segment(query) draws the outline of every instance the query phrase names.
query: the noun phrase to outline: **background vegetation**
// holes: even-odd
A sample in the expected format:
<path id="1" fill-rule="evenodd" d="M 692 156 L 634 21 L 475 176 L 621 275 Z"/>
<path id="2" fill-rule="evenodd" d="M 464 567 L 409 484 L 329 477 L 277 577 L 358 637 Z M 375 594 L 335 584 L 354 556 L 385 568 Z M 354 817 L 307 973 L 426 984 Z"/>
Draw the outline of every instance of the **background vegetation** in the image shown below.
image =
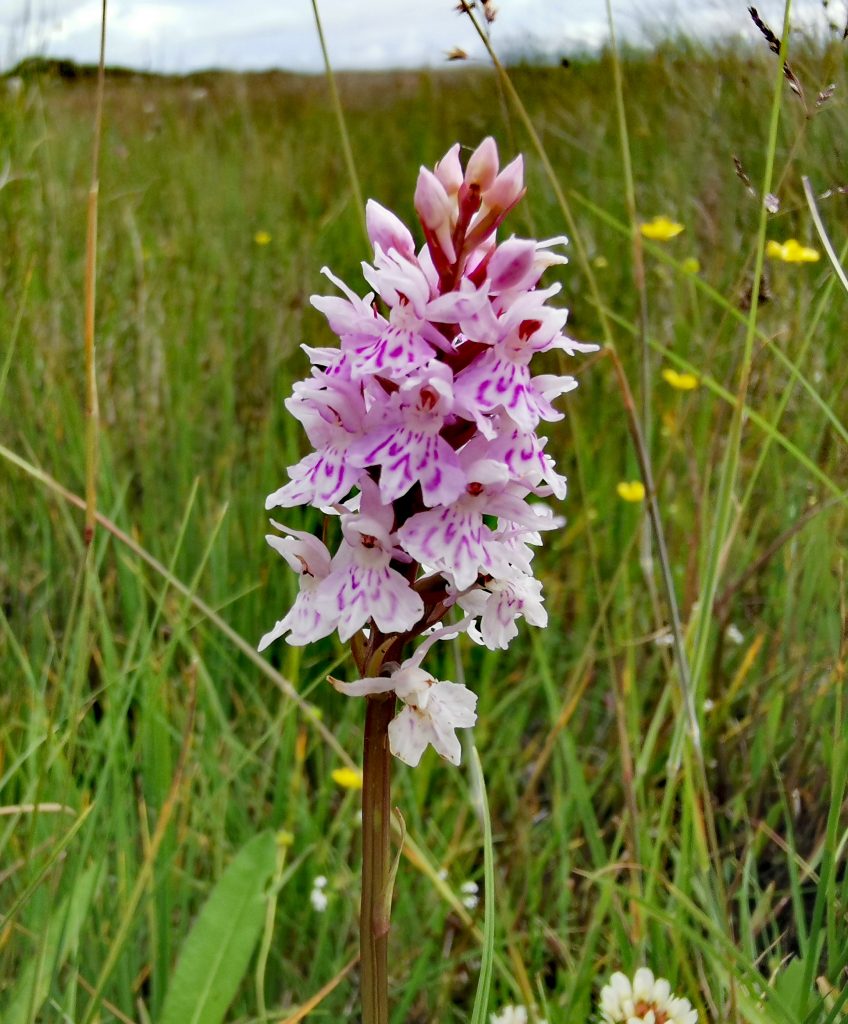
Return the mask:
<path id="1" fill-rule="evenodd" d="M 549 446 L 570 480 L 566 525 L 537 556 L 552 623 L 545 632 L 524 628 L 509 653 L 462 650 L 467 680 L 481 695 L 475 739 L 484 767 L 495 837 L 496 966 L 493 1005 L 534 1002 L 552 1024 L 587 1020 L 607 974 L 647 963 L 693 1001 L 704 1021 L 835 1021 L 844 1015 L 848 947 L 845 792 L 846 300 L 828 263 L 766 265 L 735 486 L 726 501 L 720 487 L 742 366 L 766 161 L 773 150 L 779 212 L 768 217 L 767 238 L 817 243 L 799 177 L 812 178 L 834 244 L 846 239 L 844 52 L 837 44 L 792 53 L 805 104 L 784 85 L 776 144 L 767 141 L 778 63 L 768 52 L 709 52 L 680 41 L 622 63 L 635 207 L 630 207 L 611 57 L 510 71 L 566 196 L 587 258 L 557 271 L 575 338 L 605 340 L 602 311 L 633 388 L 640 393 L 642 326 L 649 348 L 650 447 L 678 599 L 696 669 L 694 685 L 708 793 L 688 733 L 658 574 L 642 561 L 645 506 L 620 499 L 616 484 L 639 477 L 620 386 L 608 357 L 585 359 Z M 87 574 L 80 512 L 35 474 L 36 467 L 77 494 L 84 490 L 83 276 L 94 84 L 37 74 L 0 98 L 0 137 L 11 175 L 0 192 L 0 795 L 0 1017 L 1 1021 L 188 1020 L 172 992 L 206 1004 L 175 972 L 178 954 L 212 887 L 247 843 L 244 877 L 274 894 L 241 922 L 258 943 L 244 965 L 223 943 L 199 950 L 210 983 L 236 965 L 239 985 L 226 1019 L 283 1021 L 335 979 L 356 954 L 358 795 L 334 783 L 331 770 L 358 760 L 363 707 L 332 692 L 324 677 L 351 670 L 332 639 L 303 651 L 276 645 L 268 674 L 131 547 L 99 528 Z M 321 265 L 354 282 L 366 251 L 323 78 L 215 75 L 180 80 L 108 79 L 101 175 L 97 332 L 102 431 L 99 509 L 253 645 L 292 602 L 295 581 L 264 544 L 264 500 L 305 445 L 281 403 L 307 364 L 297 345 L 333 343 L 308 295 L 329 290 Z M 463 906 L 462 883 L 482 880 L 482 838 L 467 775 L 428 756 L 416 771 L 397 765 L 395 795 L 411 836 L 398 874 L 391 945 L 395 1021 L 467 1021 L 480 962 L 482 909 Z M 341 76 L 340 85 L 362 188 L 410 222 L 417 165 L 432 165 L 455 140 L 472 147 L 492 133 L 505 159 L 525 151 L 529 191 L 509 230 L 543 237 L 564 232 L 564 216 L 538 157 L 493 71 L 462 67 L 442 72 Z M 675 240 L 646 244 L 644 290 L 635 271 L 632 223 L 663 213 L 686 226 Z M 311 1020 L 356 1019 L 356 967 L 318 1001 Z M 661 379 L 664 366 L 697 374 L 700 386 L 683 393 Z M 712 613 L 703 606 L 715 554 L 721 555 Z M 328 877 L 324 912 L 309 897 L 317 875 Z M 715 520 L 724 508 L 731 518 L 716 550 Z M 834 81 L 835 95 L 817 108 L 816 94 Z M 225 907 L 220 932 L 237 930 Z"/>

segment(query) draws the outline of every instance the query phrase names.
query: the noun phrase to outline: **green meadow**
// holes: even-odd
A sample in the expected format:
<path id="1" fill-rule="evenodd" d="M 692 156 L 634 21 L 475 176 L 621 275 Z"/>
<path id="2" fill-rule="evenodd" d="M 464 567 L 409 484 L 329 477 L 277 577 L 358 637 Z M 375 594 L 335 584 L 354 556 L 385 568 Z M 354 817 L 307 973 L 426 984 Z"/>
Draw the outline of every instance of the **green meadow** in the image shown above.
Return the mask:
<path id="1" fill-rule="evenodd" d="M 484 892 L 484 834 L 467 745 L 460 770 L 428 752 L 417 770 L 395 762 L 393 793 L 408 830 L 396 881 L 389 954 L 393 1022 L 469 1022 L 482 963 L 492 960 L 491 1012 L 518 1003 L 551 1024 L 594 1021 L 600 989 L 613 971 L 649 966 L 712 1023 L 837 1024 L 848 1014 L 848 731 L 846 727 L 848 435 L 845 292 L 817 234 L 801 182 L 806 175 L 837 256 L 848 251 L 845 44 L 791 47 L 798 97 L 768 46 L 708 51 L 682 40 L 648 51 L 509 70 L 508 84 L 489 66 L 454 65 L 432 72 L 337 76 L 360 188 L 412 224 L 415 176 L 457 141 L 470 148 L 493 134 L 504 160 L 525 153 L 528 193 L 505 227 L 521 237 L 570 236 L 570 265 L 554 268 L 573 337 L 605 346 L 567 367 L 580 378 L 548 443 L 569 483 L 564 524 L 536 555 L 551 622 L 543 631 L 525 625 L 508 653 L 462 645 L 463 674 L 480 699 L 473 740 L 483 766 L 492 831 L 494 885 Z M 2 1024 L 358 1021 L 359 793 L 333 780 L 335 769 L 360 766 L 363 702 L 339 696 L 325 679 L 356 672 L 339 640 L 252 652 L 296 596 L 296 578 L 266 545 L 265 499 L 308 443 L 282 403 L 308 366 L 300 344 L 335 344 L 309 295 L 332 293 L 324 264 L 364 294 L 359 261 L 370 258 L 325 77 L 220 74 L 173 79 L 107 75 L 100 172 L 96 328 L 100 424 L 97 529 L 90 550 L 83 541 L 86 435 L 83 339 L 86 222 L 95 102 L 95 81 L 39 74 L 0 94 L 0 353 L 0 1014 Z M 669 572 L 645 500 L 624 500 L 618 485 L 644 479 L 634 439 L 638 420 L 652 471 Z M 763 258 L 765 243 L 793 238 L 821 255 L 815 263 Z M 663 215 L 684 228 L 667 241 L 643 238 L 638 225 Z M 286 523 L 318 531 L 319 519 L 294 509 Z M 444 647 L 439 678 L 456 679 L 453 651 Z M 493 938 L 483 930 L 486 901 L 494 912 Z"/>

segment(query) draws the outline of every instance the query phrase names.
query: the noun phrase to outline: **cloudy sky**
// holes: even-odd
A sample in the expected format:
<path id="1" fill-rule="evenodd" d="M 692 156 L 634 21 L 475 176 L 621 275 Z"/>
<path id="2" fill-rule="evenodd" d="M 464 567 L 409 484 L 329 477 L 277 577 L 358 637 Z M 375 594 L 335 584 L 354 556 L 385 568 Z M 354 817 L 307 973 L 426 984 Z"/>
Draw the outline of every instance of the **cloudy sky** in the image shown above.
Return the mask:
<path id="1" fill-rule="evenodd" d="M 183 71 L 212 66 L 242 69 L 277 67 L 316 72 L 322 68 L 310 0 L 108 0 L 107 61 L 155 71 Z M 321 0 L 319 6 L 334 67 L 364 69 L 442 64 L 446 52 L 459 45 L 475 58 L 482 51 L 467 19 L 454 12 L 455 0 Z M 42 53 L 96 62 L 99 36 L 100 0 L 0 0 L 0 67 L 6 68 L 26 54 Z M 499 11 L 492 38 L 503 53 L 532 50 L 555 56 L 581 46 L 598 46 L 607 36 L 604 0 L 495 0 Z M 648 25 L 650 31 L 683 23 L 688 29 L 754 35 L 742 0 L 612 0 L 619 33 L 632 36 Z M 778 30 L 783 16 L 781 0 L 765 0 L 757 5 Z M 808 11 L 821 11 L 819 0 L 802 0 Z"/>

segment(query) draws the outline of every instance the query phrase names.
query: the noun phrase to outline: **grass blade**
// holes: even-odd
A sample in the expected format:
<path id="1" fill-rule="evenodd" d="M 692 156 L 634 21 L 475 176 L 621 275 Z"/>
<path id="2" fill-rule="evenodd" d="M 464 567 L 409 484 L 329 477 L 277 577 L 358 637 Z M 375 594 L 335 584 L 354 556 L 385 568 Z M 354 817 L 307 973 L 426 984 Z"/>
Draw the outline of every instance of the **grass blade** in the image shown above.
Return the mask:
<path id="1" fill-rule="evenodd" d="M 479 756 L 476 747 L 471 747 L 471 775 L 472 797 L 475 811 L 482 825 L 484 833 L 484 909 L 483 942 L 480 971 L 470 1024 L 485 1024 L 493 975 L 495 935 L 495 897 L 494 854 L 491 821 L 486 792 L 485 781 Z"/>

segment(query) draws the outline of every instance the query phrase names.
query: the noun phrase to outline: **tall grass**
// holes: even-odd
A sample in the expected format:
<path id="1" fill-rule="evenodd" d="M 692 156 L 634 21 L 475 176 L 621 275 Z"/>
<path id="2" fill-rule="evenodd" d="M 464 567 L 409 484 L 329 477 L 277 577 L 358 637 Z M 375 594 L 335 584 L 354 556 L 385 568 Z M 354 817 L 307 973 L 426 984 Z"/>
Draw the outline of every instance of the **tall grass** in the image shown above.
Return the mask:
<path id="1" fill-rule="evenodd" d="M 37 471 L 81 495 L 86 470 L 81 347 L 85 223 L 94 87 L 41 78 L 0 101 L 0 128 L 15 177 L 0 193 L 4 248 L 0 266 L 0 597 L 0 1021 L 86 1021 L 95 1011 L 92 990 L 101 990 L 100 1020 L 161 1021 L 179 952 L 214 883 L 248 841 L 267 828 L 282 835 L 263 935 L 226 1019 L 282 1021 L 312 999 L 311 1019 L 355 1019 L 356 985 L 346 973 L 357 942 L 358 797 L 332 783 L 330 771 L 358 753 L 361 708 L 332 694 L 323 680 L 343 655 L 332 639 L 302 651 L 278 647 L 266 675 L 205 612 L 206 606 L 252 644 L 293 599 L 293 583 L 265 552 L 263 500 L 304 444 L 281 404 L 306 362 L 297 345 L 330 341 L 326 326 L 308 304 L 324 263 L 347 277 L 367 255 L 324 80 L 274 74 L 107 83 L 100 183 L 98 341 L 101 429 L 99 509 L 134 545 L 98 528 L 86 576 L 81 515 Z M 678 46 L 624 59 L 620 108 L 615 107 L 613 54 L 565 68 L 512 68 L 509 73 L 571 213 L 584 257 L 558 273 L 575 337 L 613 341 L 628 379 L 637 382 L 648 344 L 653 423 L 649 453 L 689 655 L 693 654 L 707 793 L 684 742 L 684 715 L 661 606 L 651 601 L 639 555 L 644 509 L 616 497 L 617 482 L 640 476 L 618 380 L 608 360 L 585 361 L 579 390 L 549 442 L 569 474 L 568 523 L 539 558 L 552 623 L 505 654 L 465 650 L 466 675 L 481 697 L 476 740 L 485 773 L 495 846 L 493 1002 L 536 1003 L 551 1022 L 586 1020 L 606 974 L 648 963 L 691 999 L 706 1020 L 837 1021 L 846 988 L 845 490 L 846 486 L 844 298 L 828 265 L 767 264 L 757 320 L 747 320 L 762 208 L 734 171 L 734 154 L 759 191 L 770 152 L 781 210 L 764 223 L 765 236 L 816 241 L 800 182 L 805 173 L 818 193 L 844 184 L 836 141 L 846 129 L 842 51 L 801 47 L 791 60 L 809 101 L 832 80 L 837 93 L 810 117 L 783 84 L 772 145 L 769 118 L 779 63 L 770 55 Z M 391 945 L 395 1021 L 470 1020 L 481 953 L 483 912 L 462 906 L 461 883 L 483 879 L 482 837 L 471 779 L 431 759 L 395 777 L 409 837 L 396 891 Z M 337 76 L 362 189 L 412 222 L 411 197 L 418 163 L 432 164 L 454 140 L 515 139 L 528 158 L 528 198 L 512 218 L 515 232 L 545 236 L 563 231 L 561 203 L 520 117 L 506 112 L 490 70 Z M 644 292 L 632 283 L 635 222 L 662 212 L 687 226 L 671 243 L 644 243 Z M 839 252 L 848 227 L 843 195 L 818 204 Z M 697 373 L 700 387 L 678 393 L 657 375 L 667 365 Z M 308 896 L 316 874 L 329 876 L 327 911 L 314 911 Z M 705 835 L 705 799 L 714 807 L 716 844 Z M 621 160 L 623 122 L 633 188 Z M 183 588 L 140 556 L 153 556 Z"/>

